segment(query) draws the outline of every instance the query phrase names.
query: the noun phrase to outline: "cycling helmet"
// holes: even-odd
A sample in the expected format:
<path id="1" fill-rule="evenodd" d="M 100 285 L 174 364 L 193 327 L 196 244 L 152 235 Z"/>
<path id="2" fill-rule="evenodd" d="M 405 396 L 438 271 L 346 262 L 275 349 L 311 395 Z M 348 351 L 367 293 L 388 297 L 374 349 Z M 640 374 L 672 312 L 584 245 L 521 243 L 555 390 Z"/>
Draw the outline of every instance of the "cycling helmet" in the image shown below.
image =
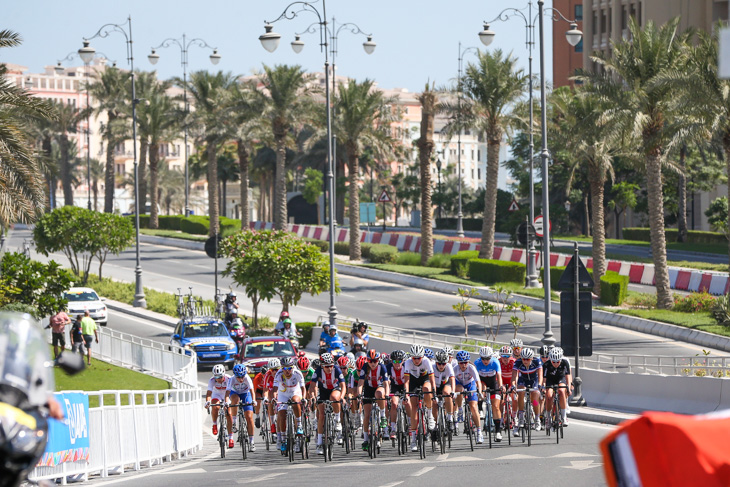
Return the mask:
<path id="1" fill-rule="evenodd" d="M 390 355 L 391 360 L 394 361 L 401 361 L 405 360 L 405 352 L 402 350 L 394 350 Z"/>
<path id="2" fill-rule="evenodd" d="M 368 349 L 367 356 L 368 360 L 377 360 L 379 357 L 379 353 L 374 349 L 370 349 L 369 351 Z"/>
<path id="3" fill-rule="evenodd" d="M 410 351 L 411 357 L 416 358 L 421 358 L 424 356 L 425 350 L 423 346 L 421 345 L 412 345 L 410 349 Z"/>
<path id="4" fill-rule="evenodd" d="M 328 353 L 323 353 L 320 358 L 321 362 L 321 365 L 333 365 L 334 363 L 334 358 L 332 354 Z"/>
<path id="5" fill-rule="evenodd" d="M 354 339 L 353 343 L 353 347 L 356 345 L 360 345 L 364 347 L 365 343 L 361 338 L 358 337 Z"/>
<path id="6" fill-rule="evenodd" d="M 355 359 L 355 355 L 351 352 L 349 352 L 344 356 L 347 357 L 349 359 L 353 359 L 353 360 Z"/>
<path id="7" fill-rule="evenodd" d="M 444 363 L 448 362 L 448 355 L 443 349 L 435 354 L 435 359 L 437 363 Z"/>
<path id="8" fill-rule="evenodd" d="M 235 297 L 237 296 L 235 292 L 234 291 L 230 291 L 228 294 L 228 297 Z"/>
<path id="9" fill-rule="evenodd" d="M 470 359 L 470 353 L 462 350 L 456 353 L 456 358 L 458 362 L 468 362 Z"/>
<path id="10" fill-rule="evenodd" d="M 349 358 L 345 356 L 341 356 L 337 361 L 337 365 L 342 369 L 346 368 L 349 362 Z"/>
<path id="11" fill-rule="evenodd" d="M 286 318 L 290 317 L 289 313 L 286 311 L 282 311 L 280 315 L 280 319 Z"/>
<path id="12" fill-rule="evenodd" d="M 305 371 L 309 368 L 310 364 L 310 360 L 306 357 L 300 357 L 297 362 L 297 366 L 301 371 Z"/>
<path id="13" fill-rule="evenodd" d="M 552 361 L 556 362 L 560 362 L 563 358 L 564 353 L 561 347 L 556 347 L 549 351 L 549 359 Z"/>
<path id="14" fill-rule="evenodd" d="M 452 347 L 448 346 L 445 347 L 441 349 L 449 356 L 454 356 L 454 350 Z"/>
<path id="15" fill-rule="evenodd" d="M 522 359 L 532 359 L 534 356 L 534 352 L 532 349 L 528 348 L 523 348 L 521 351 L 520 355 Z"/>
<path id="16" fill-rule="evenodd" d="M 294 357 L 284 357 L 281 361 L 282 367 L 292 367 L 294 366 L 296 361 Z"/>
<path id="17" fill-rule="evenodd" d="M 542 345 L 540 349 L 540 357 L 543 358 L 548 357 L 550 349 L 548 346 L 549 345 Z"/>
<path id="18" fill-rule="evenodd" d="M 511 356 L 513 352 L 512 353 L 512 348 L 506 345 L 500 349 L 500 355 L 504 357 L 507 356 Z"/>
<path id="19" fill-rule="evenodd" d="M 321 360 L 319 359 L 314 359 L 313 361 L 312 359 L 311 366 L 315 369 L 321 366 Z"/>
<path id="20" fill-rule="evenodd" d="M 386 353 L 381 353 L 380 355 L 380 359 L 381 363 L 385 364 L 386 366 L 390 364 L 391 362 L 390 355 Z"/>
<path id="21" fill-rule="evenodd" d="M 367 360 L 365 356 L 364 356 L 357 358 L 356 367 L 359 371 L 360 370 L 364 368 L 367 362 Z"/>
<path id="22" fill-rule="evenodd" d="M 297 357 L 299 358 L 304 357 L 306 356 L 306 352 L 302 351 L 304 350 L 299 350 L 297 353 Z"/>
<path id="23" fill-rule="evenodd" d="M 243 377 L 247 375 L 247 373 L 246 366 L 242 364 L 235 364 L 233 368 L 233 372 L 236 377 Z"/>
<path id="24" fill-rule="evenodd" d="M 432 360 L 434 359 L 434 353 L 430 348 L 426 348 L 424 351 L 424 356 L 429 359 Z"/>
<path id="25" fill-rule="evenodd" d="M 480 348 L 479 354 L 481 358 L 490 358 L 494 355 L 492 354 L 494 353 L 492 348 L 488 346 L 485 346 Z"/>
<path id="26" fill-rule="evenodd" d="M 219 364 L 216 364 L 212 369 L 212 373 L 215 378 L 219 378 L 223 377 L 225 373 L 225 369 L 223 365 Z"/>
<path id="27" fill-rule="evenodd" d="M 515 338 L 510 341 L 510 345 L 513 349 L 515 348 L 519 348 L 523 347 L 523 342 L 522 340 L 518 338 Z"/>
<path id="28" fill-rule="evenodd" d="M 278 369 L 281 367 L 281 363 L 279 359 L 277 358 L 273 358 L 268 361 L 268 368 L 271 369 Z"/>
<path id="29" fill-rule="evenodd" d="M 350 358 L 349 360 L 348 358 L 347 368 L 350 369 L 355 369 L 356 367 L 356 360 L 355 362 L 354 358 Z"/>
<path id="30" fill-rule="evenodd" d="M 259 372 L 263 375 L 267 373 L 269 369 L 268 364 L 264 364 L 264 365 L 260 367 Z"/>

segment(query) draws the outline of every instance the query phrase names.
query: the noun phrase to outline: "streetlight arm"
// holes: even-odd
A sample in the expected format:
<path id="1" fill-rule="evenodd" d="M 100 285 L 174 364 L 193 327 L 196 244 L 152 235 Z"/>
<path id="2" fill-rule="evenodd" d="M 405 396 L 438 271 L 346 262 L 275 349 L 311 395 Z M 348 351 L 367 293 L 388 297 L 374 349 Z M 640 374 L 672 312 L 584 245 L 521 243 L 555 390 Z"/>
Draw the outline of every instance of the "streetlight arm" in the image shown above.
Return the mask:
<path id="1" fill-rule="evenodd" d="M 93 36 L 89 37 L 83 37 L 84 41 L 89 41 L 95 38 L 105 38 L 109 36 L 112 32 L 119 32 L 125 37 L 126 43 L 127 57 L 127 61 L 131 63 L 132 61 L 132 55 L 130 37 L 126 30 L 121 26 L 124 24 L 114 24 L 110 23 L 102 26 Z"/>
<path id="2" fill-rule="evenodd" d="M 154 50 L 162 48 L 169 48 L 172 44 L 177 45 L 182 51 L 184 48 L 179 39 L 172 38 L 168 38 L 164 40 L 157 46 L 151 48 Z"/>
<path id="3" fill-rule="evenodd" d="M 550 14 L 552 20 L 555 22 L 562 20 L 570 24 L 573 23 L 577 23 L 577 20 L 573 19 L 573 20 L 567 18 L 557 9 L 553 7 L 544 9 L 544 14 Z M 537 19 L 538 15 L 534 18 Z"/>
<path id="4" fill-rule="evenodd" d="M 359 34 L 372 37 L 373 34 L 364 32 L 359 26 L 353 23 L 344 23 L 339 26 L 335 32 L 335 36 L 339 35 L 339 32 L 344 29 L 348 29 L 353 34 L 357 35 Z"/>
<path id="5" fill-rule="evenodd" d="M 276 19 L 272 21 L 265 21 L 265 24 L 271 25 L 283 19 L 290 20 L 294 19 L 302 12 L 309 12 L 313 13 L 317 16 L 320 29 L 320 48 L 326 52 L 327 41 L 326 37 L 327 31 L 327 24 L 326 20 L 317 8 L 312 4 L 316 2 L 295 1 L 288 5 Z"/>
<path id="6" fill-rule="evenodd" d="M 522 9 L 512 8 L 507 8 L 503 10 L 493 19 L 489 21 L 483 23 L 490 24 L 499 21 L 506 21 L 515 16 L 521 17 L 527 26 L 530 25 L 528 17 L 525 15 L 524 10 L 528 8 L 529 6 Z"/>

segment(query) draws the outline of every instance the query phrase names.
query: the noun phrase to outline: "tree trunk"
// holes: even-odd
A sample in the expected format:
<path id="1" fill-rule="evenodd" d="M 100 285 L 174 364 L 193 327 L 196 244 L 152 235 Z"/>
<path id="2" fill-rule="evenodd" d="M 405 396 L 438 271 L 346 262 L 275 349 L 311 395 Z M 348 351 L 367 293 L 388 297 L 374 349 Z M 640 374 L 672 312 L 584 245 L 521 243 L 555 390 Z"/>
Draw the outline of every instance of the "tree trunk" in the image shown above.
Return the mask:
<path id="1" fill-rule="evenodd" d="M 117 117 L 115 113 L 111 111 L 108 112 L 107 133 L 107 137 L 105 177 L 105 190 L 104 213 L 113 213 L 114 209 L 115 175 L 114 153 L 115 147 L 115 140 L 111 133 L 111 127 Z"/>
<path id="2" fill-rule="evenodd" d="M 94 180 L 92 184 L 93 197 L 94 207 L 94 211 L 98 211 L 98 181 Z"/>
<path id="3" fill-rule="evenodd" d="M 583 197 L 584 210 L 585 228 L 585 236 L 590 237 L 592 233 L 591 231 L 590 216 L 590 208 L 588 194 L 587 192 L 584 192 Z"/>
<path id="4" fill-rule="evenodd" d="M 227 194 L 226 188 L 227 180 L 221 180 L 220 201 L 221 216 L 227 217 L 227 210 L 226 206 Z"/>
<path id="5" fill-rule="evenodd" d="M 497 190 L 499 166 L 499 153 L 502 136 L 501 130 L 494 127 L 492 133 L 488 134 L 486 181 L 485 202 L 481 244 L 479 258 L 491 259 L 493 255 L 496 213 Z M 459 173 L 458 177 L 462 177 Z"/>
<path id="6" fill-rule="evenodd" d="M 275 190 L 275 211 L 274 228 L 278 230 L 286 230 L 287 220 L 286 181 L 286 150 L 284 140 L 286 132 L 275 130 L 276 164 L 275 179 L 276 177 Z"/>
<path id="7" fill-rule="evenodd" d="M 239 161 L 240 179 L 240 209 L 241 227 L 242 231 L 249 230 L 250 225 L 249 220 L 249 155 L 245 145 L 242 139 L 238 139 L 237 149 Z"/>
<path id="8" fill-rule="evenodd" d="M 345 196 L 345 192 L 337 189 L 338 187 L 338 175 L 344 175 L 345 171 L 344 170 L 345 166 L 344 162 L 335 164 L 334 184 L 335 192 L 335 223 L 339 222 L 340 226 L 344 224 Z"/>
<path id="9" fill-rule="evenodd" d="M 349 229 L 349 256 L 351 260 L 361 260 L 361 254 L 359 216 L 359 185 L 358 187 L 359 160 L 357 148 L 354 144 L 348 144 L 349 172 Z M 329 238 L 335 238 L 331 234 Z"/>
<path id="10" fill-rule="evenodd" d="M 150 209 L 149 228 L 154 229 L 159 228 L 158 209 L 158 182 L 159 160 L 159 144 L 156 142 L 152 142 L 149 146 L 149 155 L 150 183 L 149 191 L 150 197 Z M 140 189 L 140 195 L 144 194 Z"/>
<path id="11" fill-rule="evenodd" d="M 60 139 L 60 172 L 65 206 L 73 206 L 73 191 L 71 179 L 69 155 L 69 141 L 67 133 L 62 133 Z"/>
<path id="12" fill-rule="evenodd" d="M 150 166 L 152 163 L 152 151 L 153 149 L 150 145 L 148 139 L 145 137 L 140 139 L 139 151 L 138 178 L 139 200 L 139 208 L 140 214 L 145 213 L 147 201 L 148 188 L 146 175 L 147 169 L 147 154 L 149 153 Z M 157 148 L 160 145 L 155 144 Z M 158 155 L 154 156 L 159 159 Z M 151 228 L 158 228 L 156 227 L 150 227 Z"/>
<path id="13" fill-rule="evenodd" d="M 657 308 L 662 309 L 670 309 L 673 305 L 667 262 L 664 217 L 661 160 L 661 154 L 658 149 L 647 156 L 646 163 L 650 233 L 652 255 L 655 268 L 655 276 L 657 299 Z"/>
<path id="14" fill-rule="evenodd" d="M 213 236 L 219 232 L 219 220 L 218 191 L 217 168 L 216 146 L 215 141 L 211 136 L 207 140 L 208 174 L 208 190 L 209 212 L 209 235 Z"/>
<path id="15" fill-rule="evenodd" d="M 616 239 L 620 239 L 620 215 L 621 213 L 616 209 L 617 207 L 614 209 L 615 221 L 615 237 Z"/>
<path id="16" fill-rule="evenodd" d="M 605 177 L 602 171 L 591 164 L 589 167 L 589 176 L 591 195 L 591 200 L 593 227 L 593 241 L 592 250 L 594 287 L 593 292 L 600 297 L 600 280 L 606 271 L 605 227 L 604 226 L 604 199 Z"/>
<path id="17" fill-rule="evenodd" d="M 56 207 L 55 194 L 55 178 L 50 174 L 46 174 L 46 180 L 48 184 L 48 191 L 49 189 L 47 208 L 48 210 L 52 210 Z M 52 141 L 50 136 L 44 136 L 42 142 L 42 149 L 43 153 L 49 162 L 51 159 L 52 145 Z"/>
<path id="18" fill-rule="evenodd" d="M 686 144 L 682 144 L 680 148 L 680 168 L 678 194 L 678 231 L 677 242 L 687 242 L 688 233 L 687 222 L 687 190 L 686 167 L 686 157 L 687 149 Z"/>
<path id="19" fill-rule="evenodd" d="M 420 124 L 420 137 L 418 142 L 421 195 L 421 246 L 420 250 L 421 264 L 425 266 L 427 262 L 433 255 L 433 214 L 431 172 L 431 157 L 434 147 L 433 139 L 435 111 L 437 100 L 435 92 L 427 90 L 418 97 L 422 108 L 422 114 Z"/>

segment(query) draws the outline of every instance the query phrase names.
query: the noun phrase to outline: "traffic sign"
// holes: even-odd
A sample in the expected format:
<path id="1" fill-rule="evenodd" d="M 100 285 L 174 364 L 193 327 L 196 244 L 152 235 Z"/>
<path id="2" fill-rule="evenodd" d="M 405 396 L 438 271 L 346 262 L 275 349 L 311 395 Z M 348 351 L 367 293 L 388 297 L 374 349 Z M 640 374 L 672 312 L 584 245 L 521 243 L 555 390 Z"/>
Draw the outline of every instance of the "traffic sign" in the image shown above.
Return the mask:
<path id="1" fill-rule="evenodd" d="M 392 201 L 391 200 L 386 190 L 384 188 L 377 200 L 377 201 L 383 203 L 389 203 Z"/>
<path id="2" fill-rule="evenodd" d="M 216 236 L 212 236 L 207 239 L 204 246 L 205 251 L 207 256 L 211 258 L 216 258 L 221 256 L 220 247 L 220 243 L 223 237 L 219 234 Z"/>
<path id="3" fill-rule="evenodd" d="M 535 236 L 535 229 L 533 225 L 528 226 L 526 222 L 522 222 L 519 226 L 517 230 L 517 236 L 518 242 L 522 245 L 527 245 L 528 241 L 528 232 L 530 240 L 533 240 Z"/>
<path id="4" fill-rule="evenodd" d="M 576 257 L 574 256 L 568 263 L 556 286 L 557 289 L 573 289 L 575 282 L 575 266 Z M 580 258 L 578 258 L 578 286 L 581 288 L 593 288 L 594 284 L 593 279 Z"/>
<path id="5" fill-rule="evenodd" d="M 519 211 L 519 206 L 514 197 L 508 209 L 509 212 Z"/>
<path id="6" fill-rule="evenodd" d="M 542 215 L 538 215 L 535 219 L 534 221 L 535 235 L 539 237 L 543 237 L 544 235 L 544 224 L 543 220 L 544 220 Z M 551 232 L 551 221 L 549 221 L 549 227 L 548 231 Z"/>

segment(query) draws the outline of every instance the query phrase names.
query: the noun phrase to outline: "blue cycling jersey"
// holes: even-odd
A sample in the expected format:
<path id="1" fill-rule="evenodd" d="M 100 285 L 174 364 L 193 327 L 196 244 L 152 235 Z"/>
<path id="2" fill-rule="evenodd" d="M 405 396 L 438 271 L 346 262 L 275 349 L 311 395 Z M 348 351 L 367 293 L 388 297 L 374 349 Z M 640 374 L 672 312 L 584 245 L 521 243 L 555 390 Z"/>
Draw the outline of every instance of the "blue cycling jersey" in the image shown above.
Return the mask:
<path id="1" fill-rule="evenodd" d="M 518 383 L 523 385 L 528 384 L 534 384 L 537 380 L 539 378 L 538 371 L 542 369 L 542 362 L 540 358 L 536 357 L 530 361 L 529 365 L 527 365 L 520 359 L 515 362 L 513 370 L 515 371 L 519 371 Z"/>
<path id="2" fill-rule="evenodd" d="M 486 365 L 481 359 L 480 359 L 475 362 L 475 365 L 481 379 L 484 380 L 496 377 L 497 374 L 501 375 L 501 366 L 499 360 L 493 357 L 492 357 Z"/>

